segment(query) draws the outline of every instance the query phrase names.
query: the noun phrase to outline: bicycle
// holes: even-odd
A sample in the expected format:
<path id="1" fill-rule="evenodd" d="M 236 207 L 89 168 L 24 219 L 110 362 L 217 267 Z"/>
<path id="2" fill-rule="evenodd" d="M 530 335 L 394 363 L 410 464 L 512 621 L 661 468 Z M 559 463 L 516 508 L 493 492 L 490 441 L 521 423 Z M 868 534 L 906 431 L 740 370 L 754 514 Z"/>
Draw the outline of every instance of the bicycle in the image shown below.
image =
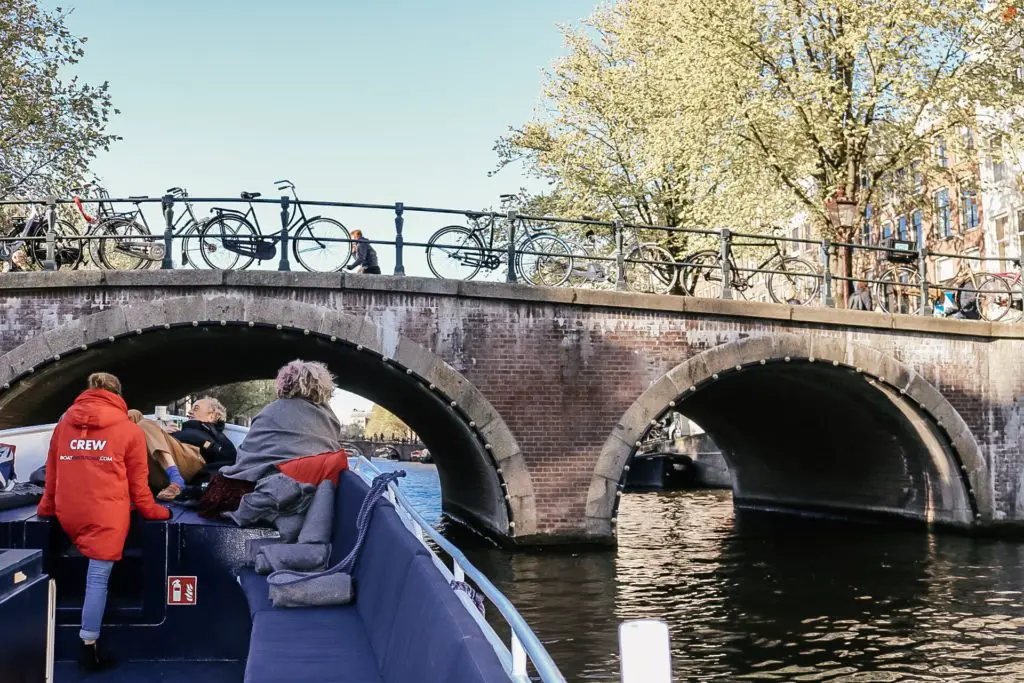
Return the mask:
<path id="1" fill-rule="evenodd" d="M 630 227 L 628 233 L 629 237 L 623 243 L 626 286 L 633 291 L 640 292 L 666 294 L 672 290 L 676 283 L 679 271 L 672 255 L 668 250 L 654 243 L 642 242 L 636 227 Z M 616 286 L 618 277 L 617 259 L 619 252 L 609 240 L 599 239 L 593 230 L 588 230 L 580 241 L 569 241 L 570 246 L 574 248 L 569 283 L 572 287 L 588 285 L 598 288 L 612 288 Z M 593 255 L 607 252 L 609 260 L 594 260 Z"/>
<path id="2" fill-rule="evenodd" d="M 110 193 L 101 186 L 88 183 L 77 189 L 73 202 L 87 225 L 91 226 L 86 235 L 90 258 L 93 263 L 104 269 L 113 270 L 143 270 L 151 267 L 164 256 L 164 246 L 161 240 L 152 234 L 140 205 L 149 196 L 132 196 L 128 198 L 135 202 L 135 210 L 117 211 L 109 201 Z M 94 218 L 86 211 L 81 197 L 77 194 L 95 188 L 97 195 L 97 214 Z"/>
<path id="3" fill-rule="evenodd" d="M 41 205 L 30 205 L 28 217 L 15 217 L 12 222 L 12 229 L 4 237 L 17 237 L 12 241 L 4 240 L 0 245 L 0 272 L 40 270 L 47 256 L 47 249 L 45 239 L 49 228 L 45 210 Z M 55 243 L 54 260 L 58 270 L 74 270 L 82 263 L 82 235 L 73 224 L 58 218 L 54 224 Z"/>
<path id="4" fill-rule="evenodd" d="M 471 280 L 483 269 L 494 271 L 507 261 L 508 244 L 497 239 L 500 216 L 492 212 L 466 212 L 466 216 L 472 226 L 452 225 L 442 227 L 429 238 L 426 250 L 428 267 L 434 276 L 441 279 Z M 547 230 L 535 230 L 520 218 L 524 230 L 517 235 L 515 244 L 516 262 L 513 266 L 518 277 L 530 285 L 558 286 L 566 282 L 572 269 L 572 255 L 569 245 L 557 235 Z M 518 195 L 505 194 L 500 196 L 503 213 L 518 200 Z M 453 276 L 442 272 L 447 265 L 455 268 Z"/>
<path id="5" fill-rule="evenodd" d="M 942 301 L 941 293 L 943 289 L 955 290 L 953 297 L 957 312 L 976 312 L 982 319 L 992 322 L 1002 319 L 1013 306 L 1012 286 L 1005 278 L 995 274 L 975 271 L 970 264 L 970 259 L 960 258 L 957 272 L 952 277 L 932 283 L 930 287 L 941 290 L 937 301 Z M 905 264 L 920 262 L 916 252 L 910 252 L 897 263 L 884 270 L 875 283 L 875 300 L 883 312 L 917 315 L 921 313 L 921 276 L 918 268 Z"/>
<path id="6" fill-rule="evenodd" d="M 246 212 L 235 209 L 214 206 L 216 216 L 208 221 L 199 233 L 201 257 L 210 267 L 219 270 L 246 269 L 255 261 L 261 262 L 277 257 L 277 243 L 281 240 L 284 229 L 269 234 L 262 231 L 252 200 L 262 197 L 260 192 L 242 192 L 239 196 L 250 204 Z M 337 272 L 343 269 L 351 257 L 351 238 L 348 229 L 337 220 L 322 216 L 307 217 L 295 190 L 295 185 L 287 180 L 279 180 L 274 182 L 279 191 L 291 191 L 297 211 L 293 211 L 288 228 L 292 233 L 292 250 L 295 260 L 306 270 L 312 272 Z"/>
<path id="7" fill-rule="evenodd" d="M 742 298 L 746 298 L 748 292 L 754 288 L 761 271 L 772 271 L 763 274 L 768 294 L 773 302 L 794 305 L 806 305 L 816 300 L 820 287 L 820 277 L 815 267 L 805 260 L 794 256 L 788 256 L 782 251 L 777 238 L 766 237 L 752 242 L 734 244 L 733 246 L 771 247 L 772 253 L 751 270 L 743 272 L 738 268 L 732 248 L 728 253 L 728 261 L 730 268 L 730 287 Z M 685 258 L 681 267 L 680 278 L 682 287 L 687 294 L 694 297 L 721 298 L 723 278 L 721 254 L 716 250 L 700 250 Z M 781 230 L 775 228 L 774 235 L 781 235 Z"/>

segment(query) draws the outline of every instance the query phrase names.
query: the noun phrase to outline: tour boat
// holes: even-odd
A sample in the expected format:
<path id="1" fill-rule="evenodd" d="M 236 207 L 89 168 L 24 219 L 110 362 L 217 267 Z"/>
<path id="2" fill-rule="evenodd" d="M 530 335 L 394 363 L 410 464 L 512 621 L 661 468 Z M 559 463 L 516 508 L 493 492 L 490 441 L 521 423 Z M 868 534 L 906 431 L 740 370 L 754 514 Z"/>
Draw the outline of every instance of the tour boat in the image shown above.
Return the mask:
<path id="1" fill-rule="evenodd" d="M 0 680 L 115 683 L 159 681 L 166 683 L 489 683 L 497 681 L 529 682 L 528 663 L 542 682 L 553 683 L 565 680 L 541 643 L 506 597 L 408 503 L 399 486 L 391 485 L 375 507 L 353 578 L 355 601 L 342 607 L 275 608 L 269 599 L 267 580 L 249 568 L 245 541 L 274 533 L 268 529 L 240 528 L 227 521 L 204 519 L 187 507 L 174 505 L 169 522 L 144 522 L 134 517 L 122 560 L 114 566 L 100 643 L 119 660 L 115 668 L 83 678 L 77 669 L 78 636 L 87 560 L 73 548 L 54 520 L 36 517 L 34 503 L 0 509 Z M 350 459 L 351 469 L 343 473 L 336 496 L 331 563 L 345 556 L 355 543 L 357 513 L 373 479 L 381 473 L 362 457 Z M 53 424 L 0 431 L 0 443 L 14 445 L 17 473 L 22 481 L 44 462 Z M 507 624 L 511 643 L 507 646 L 481 614 L 481 593 Z M 229 424 L 227 432 L 239 444 L 246 429 Z"/>

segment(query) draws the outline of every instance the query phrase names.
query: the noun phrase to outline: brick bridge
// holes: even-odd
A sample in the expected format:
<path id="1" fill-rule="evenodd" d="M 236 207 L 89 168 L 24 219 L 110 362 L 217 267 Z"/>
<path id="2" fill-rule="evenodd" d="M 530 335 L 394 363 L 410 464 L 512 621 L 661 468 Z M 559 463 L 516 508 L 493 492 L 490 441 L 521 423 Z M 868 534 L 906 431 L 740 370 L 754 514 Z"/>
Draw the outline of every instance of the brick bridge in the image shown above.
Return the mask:
<path id="1" fill-rule="evenodd" d="M 504 540 L 522 544 L 614 540 L 618 496 L 632 450 L 655 418 L 674 408 L 701 424 L 722 449 L 734 474 L 736 505 L 891 515 L 931 524 L 973 529 L 1009 527 L 1024 521 L 1024 468 L 1020 463 L 1022 410 L 1017 398 L 1024 387 L 1024 327 L 741 302 L 348 274 L 174 271 L 6 274 L 0 282 L 0 427 L 53 421 L 77 393 L 88 373 L 102 368 L 122 376 L 129 405 L 144 408 L 214 384 L 272 376 L 280 365 L 295 357 L 327 361 L 343 388 L 365 396 L 404 418 L 436 456 L 446 513 Z"/>

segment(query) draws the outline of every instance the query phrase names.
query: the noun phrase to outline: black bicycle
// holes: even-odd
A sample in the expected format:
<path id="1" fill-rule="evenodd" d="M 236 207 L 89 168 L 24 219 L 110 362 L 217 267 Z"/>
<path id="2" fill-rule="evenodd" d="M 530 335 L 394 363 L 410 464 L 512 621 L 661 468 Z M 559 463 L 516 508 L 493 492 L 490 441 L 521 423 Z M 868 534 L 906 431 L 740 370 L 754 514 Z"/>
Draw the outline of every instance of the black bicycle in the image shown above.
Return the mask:
<path id="1" fill-rule="evenodd" d="M 162 239 L 152 234 L 140 203 L 149 196 L 133 196 L 128 198 L 135 202 L 135 209 L 127 211 L 118 211 L 110 201 L 110 193 L 101 186 L 89 183 L 75 191 L 84 193 L 94 190 L 96 197 L 92 199 L 75 196 L 74 203 L 89 227 L 87 234 L 89 256 L 92 263 L 101 268 L 109 270 L 146 270 L 164 258 L 164 246 Z M 83 201 L 95 201 L 97 205 L 97 215 L 92 217 L 86 210 Z"/>
<path id="2" fill-rule="evenodd" d="M 263 234 L 252 201 L 262 195 L 258 192 L 241 192 L 241 199 L 249 202 L 249 209 L 244 212 L 235 209 L 215 207 L 216 216 L 203 227 L 199 235 L 199 251 L 204 261 L 212 268 L 220 270 L 246 269 L 255 261 L 262 262 L 277 257 L 277 246 L 284 230 Z M 289 225 L 294 259 L 306 270 L 312 272 L 336 272 L 343 269 L 351 257 L 351 238 L 348 229 L 337 220 L 322 216 L 307 217 L 295 191 L 295 185 L 286 179 L 274 182 L 279 191 L 291 191 L 296 207 Z"/>
<path id="3" fill-rule="evenodd" d="M 728 254 L 731 278 L 730 286 L 740 298 L 751 298 L 760 292 L 762 271 L 766 271 L 763 282 L 769 296 L 773 302 L 795 305 L 806 305 L 817 300 L 820 284 L 820 277 L 816 268 L 804 259 L 786 255 L 782 250 L 777 239 L 756 237 L 745 243 L 733 243 L 735 247 L 752 247 L 764 249 L 772 252 L 751 271 L 740 270 L 732 250 Z M 680 274 L 680 283 L 687 294 L 694 297 L 721 298 L 723 281 L 720 251 L 708 249 L 696 252 L 683 259 Z M 773 232 L 779 236 L 782 232 L 777 229 Z"/>
<path id="4" fill-rule="evenodd" d="M 15 217 L 12 222 L 12 229 L 4 236 L 17 239 L 3 241 L 0 245 L 0 272 L 42 270 L 46 255 L 47 247 L 44 239 L 48 231 L 48 223 L 45 206 L 31 205 L 28 217 Z M 81 233 L 70 223 L 58 218 L 54 225 L 55 243 L 54 260 L 58 270 L 74 270 L 82 263 L 82 246 Z"/>

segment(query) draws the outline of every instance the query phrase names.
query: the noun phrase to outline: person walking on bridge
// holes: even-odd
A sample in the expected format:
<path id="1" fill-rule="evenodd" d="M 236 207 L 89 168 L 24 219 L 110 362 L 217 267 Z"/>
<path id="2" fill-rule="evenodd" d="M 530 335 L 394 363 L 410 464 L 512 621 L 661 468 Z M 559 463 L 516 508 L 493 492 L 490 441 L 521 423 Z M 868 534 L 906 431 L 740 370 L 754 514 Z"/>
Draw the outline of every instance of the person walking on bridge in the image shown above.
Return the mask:
<path id="1" fill-rule="evenodd" d="M 36 512 L 41 517 L 55 517 L 80 552 L 89 560 L 79 636 L 82 642 L 79 658 L 80 669 L 89 672 L 109 668 L 114 662 L 101 654 L 97 646 L 106 604 L 108 583 L 114 563 L 121 559 L 129 527 L 132 506 L 147 520 L 165 520 L 170 518 L 170 511 L 156 503 L 147 483 L 148 471 L 146 441 L 143 431 L 129 419 L 127 406 L 121 395 L 121 382 L 108 372 L 89 375 L 87 388 L 61 418 L 53 432 L 48 450 L 44 494 Z"/>
<path id="2" fill-rule="evenodd" d="M 357 229 L 352 231 L 351 235 L 355 240 L 352 244 L 352 253 L 356 255 L 355 261 L 348 266 L 348 270 L 353 270 L 358 267 L 361 267 L 359 272 L 366 274 L 381 274 L 377 258 L 377 254 L 370 242 L 363 234 L 361 230 Z"/>

